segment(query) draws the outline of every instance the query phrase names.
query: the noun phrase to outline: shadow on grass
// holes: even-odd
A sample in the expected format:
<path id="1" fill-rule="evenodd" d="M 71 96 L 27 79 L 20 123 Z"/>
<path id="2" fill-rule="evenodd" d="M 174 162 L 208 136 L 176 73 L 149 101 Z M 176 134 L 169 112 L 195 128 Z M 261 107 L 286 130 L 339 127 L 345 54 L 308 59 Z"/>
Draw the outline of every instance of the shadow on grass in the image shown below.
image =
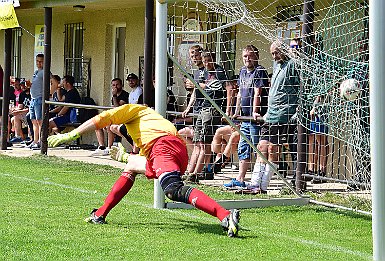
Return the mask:
<path id="1" fill-rule="evenodd" d="M 194 220 L 187 220 L 179 218 L 168 218 L 165 222 L 149 221 L 151 222 L 131 221 L 127 221 L 127 223 L 119 222 L 114 222 L 109 224 L 109 225 L 122 227 L 126 229 L 147 230 L 150 226 L 155 230 L 159 230 L 164 231 L 169 230 L 172 235 L 177 231 L 184 230 L 190 230 L 195 232 L 193 233 L 204 234 L 209 234 L 221 235 L 226 236 L 226 233 L 221 226 L 219 222 L 216 224 L 202 222 Z M 257 235 L 250 235 L 250 234 L 246 236 L 242 235 L 242 231 L 251 231 L 248 229 L 243 229 L 241 226 L 240 235 L 236 238 L 240 239 L 253 238 L 257 238 Z"/>

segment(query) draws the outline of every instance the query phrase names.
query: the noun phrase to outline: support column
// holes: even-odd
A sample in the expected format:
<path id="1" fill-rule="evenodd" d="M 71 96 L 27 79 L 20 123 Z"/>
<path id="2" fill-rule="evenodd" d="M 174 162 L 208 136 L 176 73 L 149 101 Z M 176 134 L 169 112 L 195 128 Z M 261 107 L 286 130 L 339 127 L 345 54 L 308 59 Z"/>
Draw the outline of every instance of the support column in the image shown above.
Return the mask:
<path id="1" fill-rule="evenodd" d="M 1 132 L 2 136 L 1 137 L 1 150 L 7 150 L 8 129 L 8 125 L 9 103 L 10 86 L 11 66 L 11 62 L 12 40 L 12 29 L 5 29 L 5 39 L 4 54 L 5 58 L 4 62 L 3 95 L 3 106 L 2 111 Z"/>
<path id="2" fill-rule="evenodd" d="M 52 7 L 45 7 L 44 26 L 44 51 L 43 84 L 43 97 L 42 101 L 43 111 L 43 119 L 41 131 L 41 154 L 47 154 L 48 147 L 47 140 L 49 129 L 48 125 L 49 123 L 49 105 L 44 102 L 49 99 L 50 85 L 50 79 L 51 57 L 51 42 L 52 20 Z"/>

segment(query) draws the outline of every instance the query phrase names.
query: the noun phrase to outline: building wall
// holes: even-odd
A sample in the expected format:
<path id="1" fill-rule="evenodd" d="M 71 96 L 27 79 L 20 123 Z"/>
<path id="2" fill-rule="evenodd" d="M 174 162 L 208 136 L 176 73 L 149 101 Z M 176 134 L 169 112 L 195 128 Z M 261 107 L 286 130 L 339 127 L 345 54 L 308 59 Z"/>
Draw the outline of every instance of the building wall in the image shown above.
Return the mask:
<path id="1" fill-rule="evenodd" d="M 51 72 L 63 77 L 64 67 L 64 24 L 84 22 L 84 47 L 83 52 L 84 58 L 91 59 L 91 97 L 100 105 L 110 105 L 110 82 L 112 78 L 112 60 L 112 30 L 114 24 L 126 24 L 125 75 L 132 72 L 139 74 L 139 56 L 143 56 L 144 52 L 144 21 L 145 7 L 138 7 L 129 9 L 75 12 L 62 12 L 59 7 L 53 8 L 52 35 L 52 49 Z M 17 14 L 19 22 L 23 29 L 22 44 L 22 55 L 21 76 L 30 79 L 33 73 L 35 60 L 34 55 L 34 41 L 35 25 L 44 24 L 44 9 L 31 12 L 22 12 Z M 0 33 L 0 46 L 3 51 L 4 48 L 4 29 Z M 2 52 L 0 64 L 3 64 L 4 59 L 4 55 Z"/>

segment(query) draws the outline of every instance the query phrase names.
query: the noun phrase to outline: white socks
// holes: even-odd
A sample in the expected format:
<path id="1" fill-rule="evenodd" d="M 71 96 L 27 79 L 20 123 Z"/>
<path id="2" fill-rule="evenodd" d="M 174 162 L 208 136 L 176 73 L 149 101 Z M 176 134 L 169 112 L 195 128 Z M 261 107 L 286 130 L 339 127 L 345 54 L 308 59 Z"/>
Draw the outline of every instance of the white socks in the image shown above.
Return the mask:
<path id="1" fill-rule="evenodd" d="M 270 182 L 270 180 L 272 176 L 274 173 L 273 169 L 269 166 L 271 165 L 266 165 L 265 171 L 263 173 L 261 183 L 260 189 L 264 191 L 267 191 L 267 188 Z M 278 165 L 274 163 L 272 163 L 275 168 L 278 169 Z"/>
<path id="2" fill-rule="evenodd" d="M 256 162 L 254 166 L 254 167 L 251 178 L 250 187 L 259 188 L 261 184 L 263 175 L 265 171 L 266 167 L 266 164 L 261 162 Z"/>

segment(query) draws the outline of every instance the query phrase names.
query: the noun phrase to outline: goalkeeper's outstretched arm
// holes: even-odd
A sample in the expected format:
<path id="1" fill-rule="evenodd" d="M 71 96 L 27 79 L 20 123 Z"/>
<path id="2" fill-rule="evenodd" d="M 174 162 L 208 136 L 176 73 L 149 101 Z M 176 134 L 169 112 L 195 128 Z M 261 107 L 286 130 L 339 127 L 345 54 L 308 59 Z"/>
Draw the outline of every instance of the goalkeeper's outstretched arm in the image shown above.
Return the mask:
<path id="1" fill-rule="evenodd" d="M 48 137 L 48 145 L 52 147 L 56 147 L 57 146 L 77 139 L 82 135 L 85 133 L 96 130 L 96 126 L 93 118 L 92 118 L 82 124 L 77 128 L 68 133 L 55 135 Z"/>

